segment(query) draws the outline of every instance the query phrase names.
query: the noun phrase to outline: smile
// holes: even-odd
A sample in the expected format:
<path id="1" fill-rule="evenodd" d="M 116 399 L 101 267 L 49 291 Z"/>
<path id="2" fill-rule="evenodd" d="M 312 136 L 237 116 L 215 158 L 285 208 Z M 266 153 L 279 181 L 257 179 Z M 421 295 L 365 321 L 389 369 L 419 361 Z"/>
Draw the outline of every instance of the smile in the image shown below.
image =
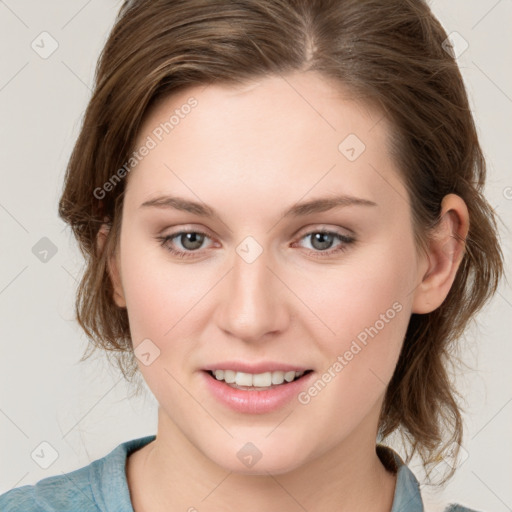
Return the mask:
<path id="1" fill-rule="evenodd" d="M 275 386 L 281 385 L 286 382 L 289 383 L 300 378 L 306 373 L 312 370 L 302 371 L 271 371 L 255 374 L 226 369 L 227 370 L 218 369 L 208 372 L 219 381 L 223 381 L 227 384 L 236 389 L 255 390 L 262 390 L 271 389 Z"/>
<path id="2" fill-rule="evenodd" d="M 223 370 L 213 369 L 200 372 L 204 386 L 218 403 L 236 412 L 246 414 L 264 414 L 276 411 L 288 404 L 309 386 L 316 374 L 313 370 L 297 371 L 282 371 L 278 370 L 252 374 L 227 369 Z"/>

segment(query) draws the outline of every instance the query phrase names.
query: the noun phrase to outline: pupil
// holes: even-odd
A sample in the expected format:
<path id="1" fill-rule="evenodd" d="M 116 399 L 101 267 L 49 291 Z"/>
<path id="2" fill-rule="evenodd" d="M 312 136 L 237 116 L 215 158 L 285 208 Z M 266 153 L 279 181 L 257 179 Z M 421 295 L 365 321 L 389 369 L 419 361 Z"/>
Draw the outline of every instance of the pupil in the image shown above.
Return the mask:
<path id="1" fill-rule="evenodd" d="M 333 236 L 332 234 L 324 233 L 317 233 L 313 235 L 312 245 L 317 249 L 328 249 L 331 245 L 333 240 Z"/>
<path id="2" fill-rule="evenodd" d="M 203 235 L 196 233 L 186 233 L 181 235 L 181 242 L 183 246 L 187 249 L 191 250 L 198 249 L 202 245 L 203 239 Z"/>

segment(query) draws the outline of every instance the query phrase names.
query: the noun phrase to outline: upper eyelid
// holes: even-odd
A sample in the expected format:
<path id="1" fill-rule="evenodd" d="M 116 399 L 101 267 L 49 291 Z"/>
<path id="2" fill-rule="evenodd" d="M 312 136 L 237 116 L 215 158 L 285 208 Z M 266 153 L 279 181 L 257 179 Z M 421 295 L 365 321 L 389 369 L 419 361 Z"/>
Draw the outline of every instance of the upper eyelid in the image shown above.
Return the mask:
<path id="1" fill-rule="evenodd" d="M 312 233 L 322 232 L 333 233 L 341 236 L 352 237 L 356 234 L 353 231 L 347 228 L 337 227 L 331 227 L 325 224 L 317 224 L 312 226 L 298 230 L 294 236 L 295 238 L 299 237 L 302 238 L 302 237 Z M 343 232 L 339 230 L 345 230 L 347 233 Z"/>

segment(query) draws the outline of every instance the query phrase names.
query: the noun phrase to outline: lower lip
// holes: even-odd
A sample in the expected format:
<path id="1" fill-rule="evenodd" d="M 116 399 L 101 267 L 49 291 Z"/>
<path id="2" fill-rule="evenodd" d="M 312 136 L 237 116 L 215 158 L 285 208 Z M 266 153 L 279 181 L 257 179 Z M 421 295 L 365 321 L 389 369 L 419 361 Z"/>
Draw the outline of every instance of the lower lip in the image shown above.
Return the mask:
<path id="1" fill-rule="evenodd" d="M 239 413 L 258 414 L 270 413 L 282 407 L 288 403 L 295 397 L 309 384 L 314 372 L 309 373 L 294 381 L 285 384 L 279 385 L 271 389 L 259 391 L 243 390 L 233 388 L 224 382 L 216 379 L 208 371 L 202 371 L 203 377 L 206 385 L 211 392 L 218 401 Z"/>

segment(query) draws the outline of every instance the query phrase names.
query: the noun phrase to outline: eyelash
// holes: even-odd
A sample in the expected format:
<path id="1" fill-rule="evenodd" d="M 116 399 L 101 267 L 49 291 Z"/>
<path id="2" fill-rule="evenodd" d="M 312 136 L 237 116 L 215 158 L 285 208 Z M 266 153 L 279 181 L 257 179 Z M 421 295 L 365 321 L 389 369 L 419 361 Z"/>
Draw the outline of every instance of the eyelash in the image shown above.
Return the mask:
<path id="1" fill-rule="evenodd" d="M 314 257 L 319 258 L 324 258 L 329 257 L 335 254 L 341 253 L 347 250 L 347 246 L 355 242 L 355 238 L 332 231 L 320 229 L 318 230 L 311 231 L 302 236 L 299 240 L 315 234 L 334 235 L 338 240 L 342 242 L 337 248 L 324 251 L 314 250 L 307 249 L 307 252 Z M 162 247 L 163 247 L 173 255 L 179 258 L 193 258 L 198 251 L 179 251 L 171 247 L 169 243 L 171 240 L 185 234 L 198 234 L 210 238 L 206 233 L 196 230 L 189 231 L 181 231 L 168 235 L 156 237 Z"/>

